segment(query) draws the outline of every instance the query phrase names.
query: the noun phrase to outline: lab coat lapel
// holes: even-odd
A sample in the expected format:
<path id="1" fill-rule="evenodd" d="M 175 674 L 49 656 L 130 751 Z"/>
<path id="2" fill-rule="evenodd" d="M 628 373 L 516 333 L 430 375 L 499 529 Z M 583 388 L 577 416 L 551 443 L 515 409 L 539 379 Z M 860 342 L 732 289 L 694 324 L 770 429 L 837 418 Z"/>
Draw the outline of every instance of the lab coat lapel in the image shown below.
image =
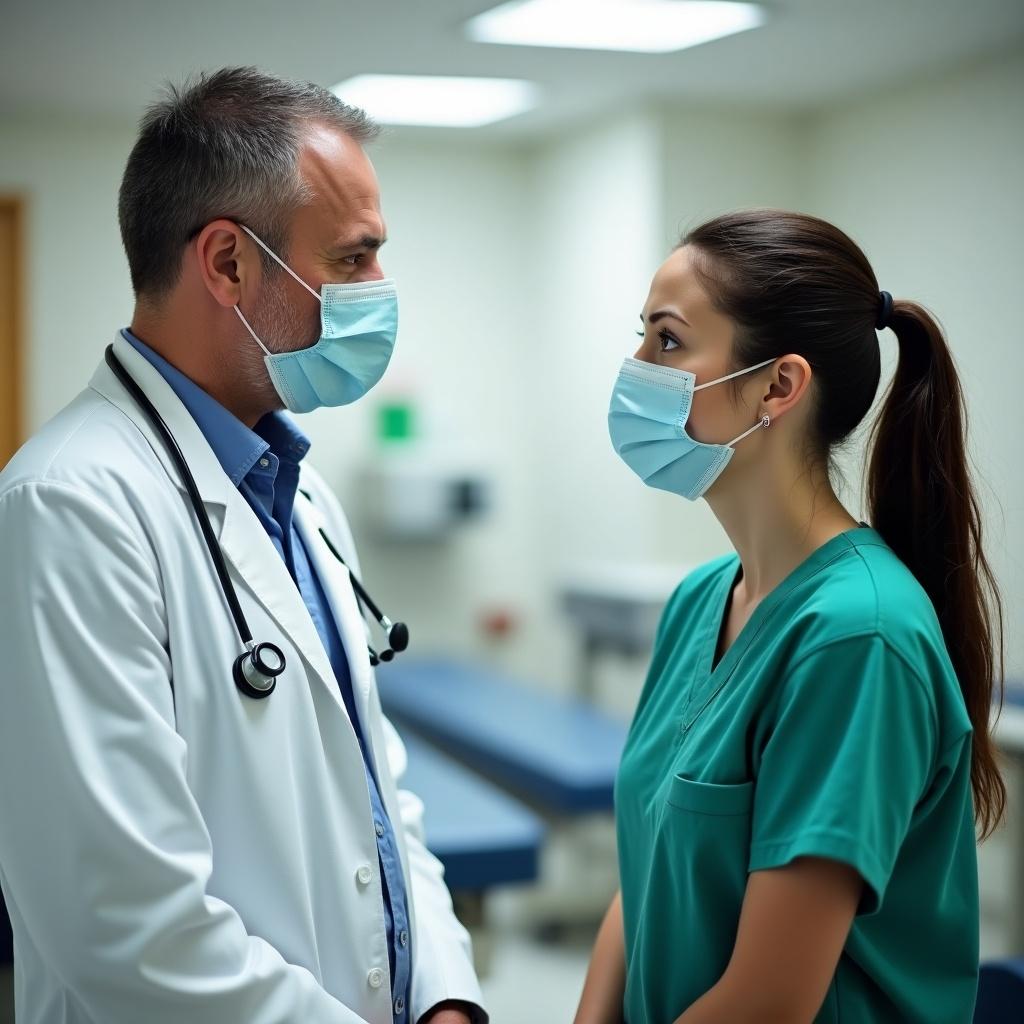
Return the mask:
<path id="1" fill-rule="evenodd" d="M 369 639 L 366 623 L 357 603 L 348 568 L 331 553 L 319 531 L 326 528 L 323 517 L 301 491 L 297 496 L 294 511 L 296 524 L 329 601 L 347 658 L 358 712 L 365 736 L 369 739 L 369 698 L 372 670 L 370 665 L 367 646 Z"/>
<path id="2" fill-rule="evenodd" d="M 341 547 L 341 538 L 332 536 L 319 510 L 300 489 L 296 498 L 295 513 L 296 524 L 328 599 L 347 657 L 360 724 L 373 761 L 375 774 L 388 815 L 395 827 L 400 857 L 407 882 L 411 877 L 408 851 L 401 823 L 401 809 L 379 706 L 373 695 L 373 673 L 368 654 L 369 630 L 356 599 L 350 570 L 333 555 L 319 532 L 322 528 L 347 560 L 352 553 Z"/>
<path id="3" fill-rule="evenodd" d="M 313 673 L 328 690 L 331 697 L 347 719 L 347 714 L 326 651 L 300 593 L 283 560 L 253 511 L 237 489 L 229 497 L 220 543 L 226 559 L 235 570 L 241 582 L 264 607 L 299 651 Z M 256 642 L 265 638 L 255 637 Z"/>
<path id="4" fill-rule="evenodd" d="M 296 585 L 276 548 L 243 496 L 227 476 L 197 424 L 158 370 L 119 334 L 114 339 L 114 352 L 159 412 L 179 446 L 195 480 L 223 554 L 234 572 L 234 586 L 247 589 L 275 620 L 301 654 L 314 675 L 327 690 L 343 714 L 348 718 L 325 650 Z M 164 444 L 144 414 L 103 361 L 89 384 L 117 406 L 138 426 L 169 475 L 184 495 L 185 487 L 180 474 Z M 256 636 L 255 641 L 272 638 Z"/>

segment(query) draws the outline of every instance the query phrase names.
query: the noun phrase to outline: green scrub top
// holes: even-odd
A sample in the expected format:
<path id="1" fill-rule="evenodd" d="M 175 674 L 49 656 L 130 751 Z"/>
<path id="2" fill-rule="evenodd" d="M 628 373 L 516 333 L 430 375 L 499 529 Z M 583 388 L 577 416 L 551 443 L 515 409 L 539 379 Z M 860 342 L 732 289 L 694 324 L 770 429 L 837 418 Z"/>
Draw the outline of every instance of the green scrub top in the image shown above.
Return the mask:
<path id="1" fill-rule="evenodd" d="M 716 560 L 688 575 L 671 599 L 660 623 L 652 663 L 629 734 L 615 787 L 627 971 L 624 1013 L 627 1024 L 669 1024 L 721 978 L 731 956 L 749 872 L 780 867 L 803 855 L 829 858 L 853 866 L 865 880 L 864 896 L 816 1022 L 966 1024 L 972 1015 L 977 983 L 979 918 L 975 835 L 970 784 L 971 726 L 933 607 L 923 589 L 875 530 L 865 527 L 838 535 L 817 550 L 762 601 L 718 664 L 714 664 L 723 617 L 741 566 L 735 555 Z"/>

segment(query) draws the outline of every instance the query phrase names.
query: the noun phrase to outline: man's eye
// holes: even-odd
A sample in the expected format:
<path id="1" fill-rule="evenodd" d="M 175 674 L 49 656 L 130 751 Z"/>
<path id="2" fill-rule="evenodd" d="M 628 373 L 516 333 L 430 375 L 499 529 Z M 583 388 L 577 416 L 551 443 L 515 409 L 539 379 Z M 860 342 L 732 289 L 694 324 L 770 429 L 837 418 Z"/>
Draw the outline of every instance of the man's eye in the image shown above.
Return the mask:
<path id="1" fill-rule="evenodd" d="M 362 254 L 357 254 L 352 256 L 344 257 L 342 261 L 343 262 L 353 266 L 362 262 L 364 255 Z"/>

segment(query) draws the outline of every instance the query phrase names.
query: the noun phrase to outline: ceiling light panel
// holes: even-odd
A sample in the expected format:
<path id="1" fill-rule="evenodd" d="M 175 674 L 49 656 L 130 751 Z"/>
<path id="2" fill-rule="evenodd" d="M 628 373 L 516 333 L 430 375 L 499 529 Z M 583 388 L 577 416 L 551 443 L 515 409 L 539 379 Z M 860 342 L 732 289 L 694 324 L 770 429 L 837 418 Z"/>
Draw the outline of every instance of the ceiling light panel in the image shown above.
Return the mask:
<path id="1" fill-rule="evenodd" d="M 506 119 L 530 109 L 538 103 L 538 90 L 532 83 L 520 80 L 485 78 L 365 74 L 336 84 L 331 91 L 345 102 L 364 109 L 371 118 L 383 124 L 443 127 L 477 127 Z"/>
<path id="2" fill-rule="evenodd" d="M 467 34 L 475 41 L 510 45 L 656 53 L 672 52 L 757 27 L 765 21 L 764 9 L 759 4 L 711 0 L 512 0 L 479 15 L 467 23 Z"/>

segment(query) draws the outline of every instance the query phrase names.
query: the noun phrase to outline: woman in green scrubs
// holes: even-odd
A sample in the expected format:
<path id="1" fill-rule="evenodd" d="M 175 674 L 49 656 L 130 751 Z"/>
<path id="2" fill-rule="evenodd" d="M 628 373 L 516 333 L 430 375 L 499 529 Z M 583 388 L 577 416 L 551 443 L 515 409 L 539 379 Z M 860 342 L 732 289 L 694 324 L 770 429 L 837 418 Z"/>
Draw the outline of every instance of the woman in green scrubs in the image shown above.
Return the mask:
<path id="1" fill-rule="evenodd" d="M 608 424 L 615 449 L 647 484 L 708 503 L 738 553 L 712 561 L 686 577 L 668 604 L 622 761 L 615 794 L 621 885 L 599 933 L 576 1024 L 724 1024 L 802 1022 L 963 1024 L 972 1018 L 978 966 L 976 831 L 991 833 L 1006 801 L 988 730 L 993 688 L 1001 688 L 1002 650 L 998 596 L 980 544 L 979 516 L 966 465 L 962 393 L 942 332 L 922 306 L 882 293 L 864 253 L 838 229 L 813 217 L 762 209 L 719 217 L 691 232 L 656 274 L 643 313 L 640 349 L 623 366 L 613 392 Z M 900 348 L 896 375 L 877 422 L 867 475 L 869 527 L 843 508 L 829 480 L 830 453 L 865 419 L 879 386 L 879 331 L 889 328 Z"/>

